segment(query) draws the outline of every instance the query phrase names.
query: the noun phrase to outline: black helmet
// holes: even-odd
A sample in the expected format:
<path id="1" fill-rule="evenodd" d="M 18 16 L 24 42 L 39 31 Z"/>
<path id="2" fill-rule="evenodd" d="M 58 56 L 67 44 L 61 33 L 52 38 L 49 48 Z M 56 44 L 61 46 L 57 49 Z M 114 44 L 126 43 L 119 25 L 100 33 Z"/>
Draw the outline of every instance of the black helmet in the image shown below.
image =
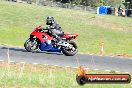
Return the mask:
<path id="1" fill-rule="evenodd" d="M 54 22 L 54 18 L 50 16 L 49 15 L 46 19 L 46 24 L 48 25 L 52 25 Z"/>

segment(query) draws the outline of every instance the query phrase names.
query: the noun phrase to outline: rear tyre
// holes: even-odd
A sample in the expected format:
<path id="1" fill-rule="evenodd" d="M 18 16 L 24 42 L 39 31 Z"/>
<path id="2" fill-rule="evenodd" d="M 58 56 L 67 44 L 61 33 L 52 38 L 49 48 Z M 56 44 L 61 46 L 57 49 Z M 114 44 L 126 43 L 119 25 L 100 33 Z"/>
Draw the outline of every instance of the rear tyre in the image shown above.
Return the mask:
<path id="1" fill-rule="evenodd" d="M 76 43 L 73 41 L 69 41 L 68 43 L 70 44 L 70 48 L 62 48 L 62 53 L 67 56 L 73 56 L 78 52 Z"/>
<path id="2" fill-rule="evenodd" d="M 24 44 L 25 49 L 29 52 L 34 52 L 32 53 L 37 52 L 38 52 L 39 47 L 38 43 L 35 38 L 30 39 L 30 37 Z"/>

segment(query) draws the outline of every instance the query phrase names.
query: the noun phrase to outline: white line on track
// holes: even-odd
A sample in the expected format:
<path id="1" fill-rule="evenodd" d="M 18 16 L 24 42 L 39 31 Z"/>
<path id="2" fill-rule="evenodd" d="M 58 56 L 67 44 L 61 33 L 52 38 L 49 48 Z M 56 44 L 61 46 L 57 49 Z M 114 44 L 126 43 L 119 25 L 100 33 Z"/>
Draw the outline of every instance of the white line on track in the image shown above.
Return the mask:
<path id="1" fill-rule="evenodd" d="M 106 70 L 104 71 L 110 72 L 112 70 Z"/>
<path id="2" fill-rule="evenodd" d="M 74 67 L 72 68 L 77 69 L 79 67 Z"/>
<path id="3" fill-rule="evenodd" d="M 129 72 L 123 72 L 126 73 L 131 73 Z"/>
<path id="4" fill-rule="evenodd" d="M 86 68 L 84 69 L 89 70 L 91 68 Z"/>
<path id="5" fill-rule="evenodd" d="M 77 69 L 79 67 L 75 67 L 65 66 L 67 68 L 73 68 Z M 38 65 L 40 63 L 32 63 L 30 64 Z M 18 63 L 24 64 L 27 62 L 20 62 Z M 57 67 L 61 67 L 58 65 L 53 65 L 53 66 Z M 109 72 L 114 70 L 103 70 Z M 0 62 L 4 62 L 6 60 L 0 60 Z M 84 68 L 84 69 L 89 70 L 90 68 L 86 68 L 88 67 Z M 131 72 L 125 72 L 123 73 L 128 73 L 129 74 Z M 49 65 L 47 64 L 42 64 L 47 66 Z M 114 71 L 118 73 L 118 72 L 122 72 L 120 71 Z M 10 61 L 12 63 L 16 61 Z M 98 69 L 93 69 L 94 70 L 100 70 Z M 91 70 L 92 70 L 92 69 L 91 69 Z"/>
<path id="6" fill-rule="evenodd" d="M 93 69 L 97 71 L 98 70 L 100 69 Z"/>
<path id="7" fill-rule="evenodd" d="M 38 65 L 38 63 L 33 63 L 34 65 Z"/>
<path id="8" fill-rule="evenodd" d="M 66 68 L 70 68 L 70 66 L 65 66 Z"/>
<path id="9" fill-rule="evenodd" d="M 114 71 L 118 73 L 119 72 L 121 71 Z"/>
<path id="10" fill-rule="evenodd" d="M 59 65 L 54 65 L 55 67 L 59 67 Z"/>
<path id="11" fill-rule="evenodd" d="M 21 64 L 25 64 L 25 62 L 20 62 Z"/>
<path id="12" fill-rule="evenodd" d="M 3 62 L 5 60 L 0 60 L 0 62 Z"/>
<path id="13" fill-rule="evenodd" d="M 9 62 L 14 63 L 16 61 L 11 61 Z"/>

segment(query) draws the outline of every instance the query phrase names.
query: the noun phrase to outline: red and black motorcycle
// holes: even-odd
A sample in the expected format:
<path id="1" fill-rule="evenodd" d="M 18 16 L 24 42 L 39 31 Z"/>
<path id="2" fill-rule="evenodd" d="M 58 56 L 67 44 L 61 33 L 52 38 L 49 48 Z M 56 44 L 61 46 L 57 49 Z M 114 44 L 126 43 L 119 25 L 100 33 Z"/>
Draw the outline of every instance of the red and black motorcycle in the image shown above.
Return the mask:
<path id="1" fill-rule="evenodd" d="M 49 35 L 48 30 L 44 30 L 40 27 L 42 26 L 38 26 L 38 28 L 37 26 L 31 34 L 30 33 L 30 38 L 26 41 L 24 45 L 25 49 L 29 52 L 38 52 L 39 50 L 41 51 L 54 52 L 58 52 L 62 53 L 61 52 L 65 55 L 68 56 L 72 56 L 76 54 L 78 52 L 76 43 L 72 40 L 74 39 L 79 35 L 77 34 L 65 34 L 62 36 L 61 37 L 63 41 L 63 44 L 58 44 L 56 40 L 56 39 Z M 47 44 L 47 41 L 51 41 L 50 45 L 48 42 Z"/>

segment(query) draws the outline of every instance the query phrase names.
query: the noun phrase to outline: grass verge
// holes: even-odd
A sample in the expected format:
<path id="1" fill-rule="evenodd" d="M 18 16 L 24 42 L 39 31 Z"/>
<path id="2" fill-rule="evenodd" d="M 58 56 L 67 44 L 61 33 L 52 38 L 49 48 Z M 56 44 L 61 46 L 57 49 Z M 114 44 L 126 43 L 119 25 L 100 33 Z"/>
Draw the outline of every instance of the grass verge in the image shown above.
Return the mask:
<path id="1" fill-rule="evenodd" d="M 77 69 L 69 68 L 57 67 L 45 65 L 34 65 L 30 64 L 16 63 L 10 63 L 10 65 L 9 65 L 5 62 L 0 62 L 0 87 L 3 88 L 130 88 L 132 87 L 132 83 L 128 84 L 87 84 L 83 86 L 81 86 L 76 83 L 76 79 Z M 97 71 L 91 70 L 87 70 L 88 75 L 89 74 L 95 74 L 93 73 L 99 74 L 104 74 L 102 73 L 111 74 L 119 74 L 113 71 L 107 72 L 101 70 Z"/>

